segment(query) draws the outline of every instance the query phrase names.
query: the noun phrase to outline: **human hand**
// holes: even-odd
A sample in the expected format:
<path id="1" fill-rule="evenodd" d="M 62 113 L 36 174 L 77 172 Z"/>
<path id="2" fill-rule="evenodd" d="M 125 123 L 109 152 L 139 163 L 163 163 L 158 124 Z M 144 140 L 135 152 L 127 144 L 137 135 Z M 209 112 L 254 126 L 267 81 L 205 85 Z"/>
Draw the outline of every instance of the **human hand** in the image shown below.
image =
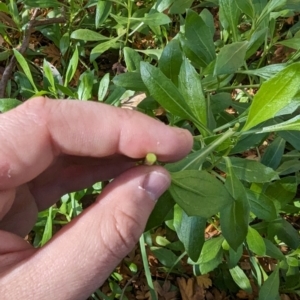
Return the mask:
<path id="1" fill-rule="evenodd" d="M 93 102 L 83 102 L 72 100 L 51 100 L 37 97 L 0 116 L 0 267 L 1 299 L 85 299 L 104 282 L 123 257 L 130 252 L 140 237 L 157 198 L 168 188 L 170 181 L 167 171 L 159 166 L 135 166 L 136 160 L 144 157 L 149 152 L 155 153 L 160 161 L 175 161 L 187 155 L 192 146 L 192 137 L 187 131 L 169 127 L 140 113 L 113 107 Z M 55 203 L 63 194 L 88 187 L 96 182 L 110 179 L 115 178 L 104 190 L 97 199 L 95 203 L 62 229 L 42 248 L 35 249 L 22 238 L 33 228 L 39 210 L 43 210 Z"/>

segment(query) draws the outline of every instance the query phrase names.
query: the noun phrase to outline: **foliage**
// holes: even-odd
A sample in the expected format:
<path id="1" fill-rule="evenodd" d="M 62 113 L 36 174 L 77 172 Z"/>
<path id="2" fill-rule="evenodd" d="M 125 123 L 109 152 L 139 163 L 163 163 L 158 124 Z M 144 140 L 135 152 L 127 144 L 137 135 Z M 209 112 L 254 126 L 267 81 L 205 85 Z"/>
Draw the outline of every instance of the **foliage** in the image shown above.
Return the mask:
<path id="1" fill-rule="evenodd" d="M 2 39 L 0 61 L 5 65 L 14 54 L 19 67 L 8 82 L 4 99 L 0 103 L 1 111 L 5 111 L 36 95 L 47 95 L 54 98 L 73 98 L 98 101 L 121 107 L 127 99 L 139 93 L 145 93 L 145 98 L 136 108 L 152 117 L 162 119 L 170 125 L 186 128 L 194 135 L 194 150 L 180 162 L 165 165 L 172 175 L 172 186 L 161 198 L 149 219 L 145 235 L 146 242 L 166 273 L 184 274 L 180 261 L 186 256 L 195 276 L 210 273 L 216 280 L 212 283 L 219 289 L 234 294 L 241 290 L 259 299 L 279 299 L 281 293 L 294 293 L 300 295 L 299 239 L 300 121 L 299 117 L 300 107 L 299 89 L 300 75 L 300 21 L 298 21 L 300 6 L 297 1 L 263 0 L 176 1 L 172 0 L 118 1 L 70 0 L 63 5 L 55 0 L 47 1 L 25 0 L 23 5 L 8 0 L 0 5 L 1 33 Z M 36 226 L 34 244 L 42 245 L 52 236 L 52 223 L 57 223 L 59 214 L 66 222 L 81 211 L 81 204 L 85 198 L 101 192 L 102 186 L 99 182 L 92 188 L 65 196 L 60 207 L 42 213 Z M 48 41 L 48 46 L 28 48 L 24 56 L 18 52 L 16 36 L 25 34 L 33 10 L 37 5 L 42 13 L 35 18 L 42 21 L 63 17 L 67 21 L 63 24 L 51 23 L 37 27 L 34 38 Z M 110 280 L 110 297 L 98 290 L 93 297 L 111 299 L 125 296 L 117 282 L 122 282 L 122 275 L 114 273 Z M 114 72 L 103 74 L 100 68 L 101 57 L 110 51 L 118 52 Z M 157 227 L 164 229 L 165 235 L 152 238 Z M 241 267 L 241 258 L 248 260 L 249 269 Z M 153 296 L 150 270 L 146 268 L 148 281 Z M 60 54 L 46 57 L 51 47 Z M 268 260 L 269 268 L 262 262 Z"/>

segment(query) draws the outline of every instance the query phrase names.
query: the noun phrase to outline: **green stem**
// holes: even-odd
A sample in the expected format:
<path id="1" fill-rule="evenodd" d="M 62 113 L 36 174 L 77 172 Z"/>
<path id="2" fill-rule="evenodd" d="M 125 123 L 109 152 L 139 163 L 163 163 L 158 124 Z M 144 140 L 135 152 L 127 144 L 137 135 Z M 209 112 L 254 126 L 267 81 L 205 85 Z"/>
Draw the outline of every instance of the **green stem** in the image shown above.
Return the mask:
<path id="1" fill-rule="evenodd" d="M 128 41 L 130 28 L 132 13 L 132 0 L 128 0 L 127 6 L 128 12 L 127 26 L 126 29 L 126 36 L 124 45 L 126 46 Z"/>
<path id="2" fill-rule="evenodd" d="M 148 262 L 145 243 L 144 234 L 142 234 L 139 241 L 143 264 L 145 272 L 145 275 L 147 280 L 147 284 L 148 284 L 151 297 L 152 300 L 156 300 L 158 299 L 155 291 L 151 275 Z"/>
<path id="3" fill-rule="evenodd" d="M 251 88 L 259 88 L 260 86 L 260 84 L 251 84 L 249 85 L 240 85 L 236 86 L 224 87 L 215 89 L 207 90 L 205 91 L 208 92 L 215 92 L 217 90 L 224 90 L 222 91 L 230 90 L 228 91 L 236 89 Z"/>

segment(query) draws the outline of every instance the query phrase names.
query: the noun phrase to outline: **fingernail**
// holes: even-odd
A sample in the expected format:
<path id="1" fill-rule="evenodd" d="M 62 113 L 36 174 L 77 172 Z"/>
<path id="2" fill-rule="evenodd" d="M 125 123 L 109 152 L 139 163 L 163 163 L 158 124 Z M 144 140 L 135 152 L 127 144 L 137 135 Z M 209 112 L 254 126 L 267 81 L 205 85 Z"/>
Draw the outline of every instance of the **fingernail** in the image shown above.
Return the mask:
<path id="1" fill-rule="evenodd" d="M 147 174 L 145 178 L 141 187 L 142 188 L 147 192 L 152 200 L 155 201 L 166 191 L 169 186 L 171 181 L 169 177 L 168 176 L 164 174 L 159 172 L 154 171 L 152 172 Z"/>

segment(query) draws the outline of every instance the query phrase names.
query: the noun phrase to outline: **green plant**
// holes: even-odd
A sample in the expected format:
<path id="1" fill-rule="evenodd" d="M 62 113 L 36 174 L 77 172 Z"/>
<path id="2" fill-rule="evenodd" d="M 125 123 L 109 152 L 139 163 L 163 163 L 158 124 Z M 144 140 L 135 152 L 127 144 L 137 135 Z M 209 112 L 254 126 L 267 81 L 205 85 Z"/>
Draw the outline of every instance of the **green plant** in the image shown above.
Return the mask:
<path id="1" fill-rule="evenodd" d="M 172 175 L 172 186 L 159 200 L 148 222 L 145 233 L 141 240 L 141 252 L 145 265 L 147 260 L 146 244 L 161 264 L 160 270 L 166 274 L 183 274 L 185 270 L 180 263 L 186 258 L 195 275 L 210 273 L 215 280 L 213 285 L 234 295 L 240 289 L 259 299 L 279 299 L 280 292 L 300 294 L 299 249 L 299 212 L 300 148 L 299 87 L 300 77 L 299 46 L 300 24 L 299 20 L 300 4 L 291 0 L 260 0 L 178 1 L 172 0 L 144 1 L 140 7 L 137 1 L 67 1 L 63 5 L 53 0 L 49 3 L 26 0 L 25 6 L 17 7 L 13 1 L 0 4 L 0 10 L 14 23 L 13 30 L 22 33 L 24 26 L 30 24 L 30 8 L 38 5 L 42 9 L 53 7 L 47 14 L 48 18 L 65 18 L 66 24 L 51 23 L 36 28 L 61 51 L 59 63 L 51 64 L 39 49 L 17 51 L 7 24 L 0 27 L 0 32 L 9 45 L 0 55 L 0 61 L 9 63 L 10 56 L 14 54 L 19 67 L 5 89 L 7 98 L 0 99 L 0 111 L 6 111 L 21 103 L 23 99 L 37 95 L 46 95 L 56 98 L 65 97 L 99 101 L 121 107 L 123 100 L 142 92 L 146 97 L 136 108 L 152 117 L 161 118 L 170 125 L 188 129 L 194 136 L 194 150 L 182 161 L 165 165 Z M 97 183 L 92 188 L 65 196 L 60 207 L 41 213 L 35 229 L 35 245 L 41 245 L 51 237 L 52 222 L 62 224 L 80 212 L 83 200 L 100 192 L 106 183 Z M 127 72 L 119 74 L 101 74 L 97 61 L 109 49 L 117 50 L 117 64 L 126 66 Z M 122 291 L 122 276 L 116 272 L 109 280 L 110 297 L 99 290 L 93 296 L 106 299 L 125 298 L 126 285 Z M 145 266 L 148 283 L 155 299 L 155 289 L 149 268 Z M 32 60 L 35 55 L 41 56 L 44 62 L 37 67 Z M 152 45 L 141 44 L 141 38 L 151 35 Z M 211 239 L 205 236 L 208 227 L 215 229 Z M 248 261 L 249 269 L 241 268 L 241 259 Z M 157 114 L 157 108 L 163 108 L 163 117 Z M 155 234 L 157 228 L 165 230 L 163 234 Z M 263 264 L 266 259 L 271 267 L 267 269 Z M 286 23 L 292 17 L 294 25 Z M 157 158 L 150 157 L 153 164 Z M 28 17 L 20 19 L 20 14 Z"/>

